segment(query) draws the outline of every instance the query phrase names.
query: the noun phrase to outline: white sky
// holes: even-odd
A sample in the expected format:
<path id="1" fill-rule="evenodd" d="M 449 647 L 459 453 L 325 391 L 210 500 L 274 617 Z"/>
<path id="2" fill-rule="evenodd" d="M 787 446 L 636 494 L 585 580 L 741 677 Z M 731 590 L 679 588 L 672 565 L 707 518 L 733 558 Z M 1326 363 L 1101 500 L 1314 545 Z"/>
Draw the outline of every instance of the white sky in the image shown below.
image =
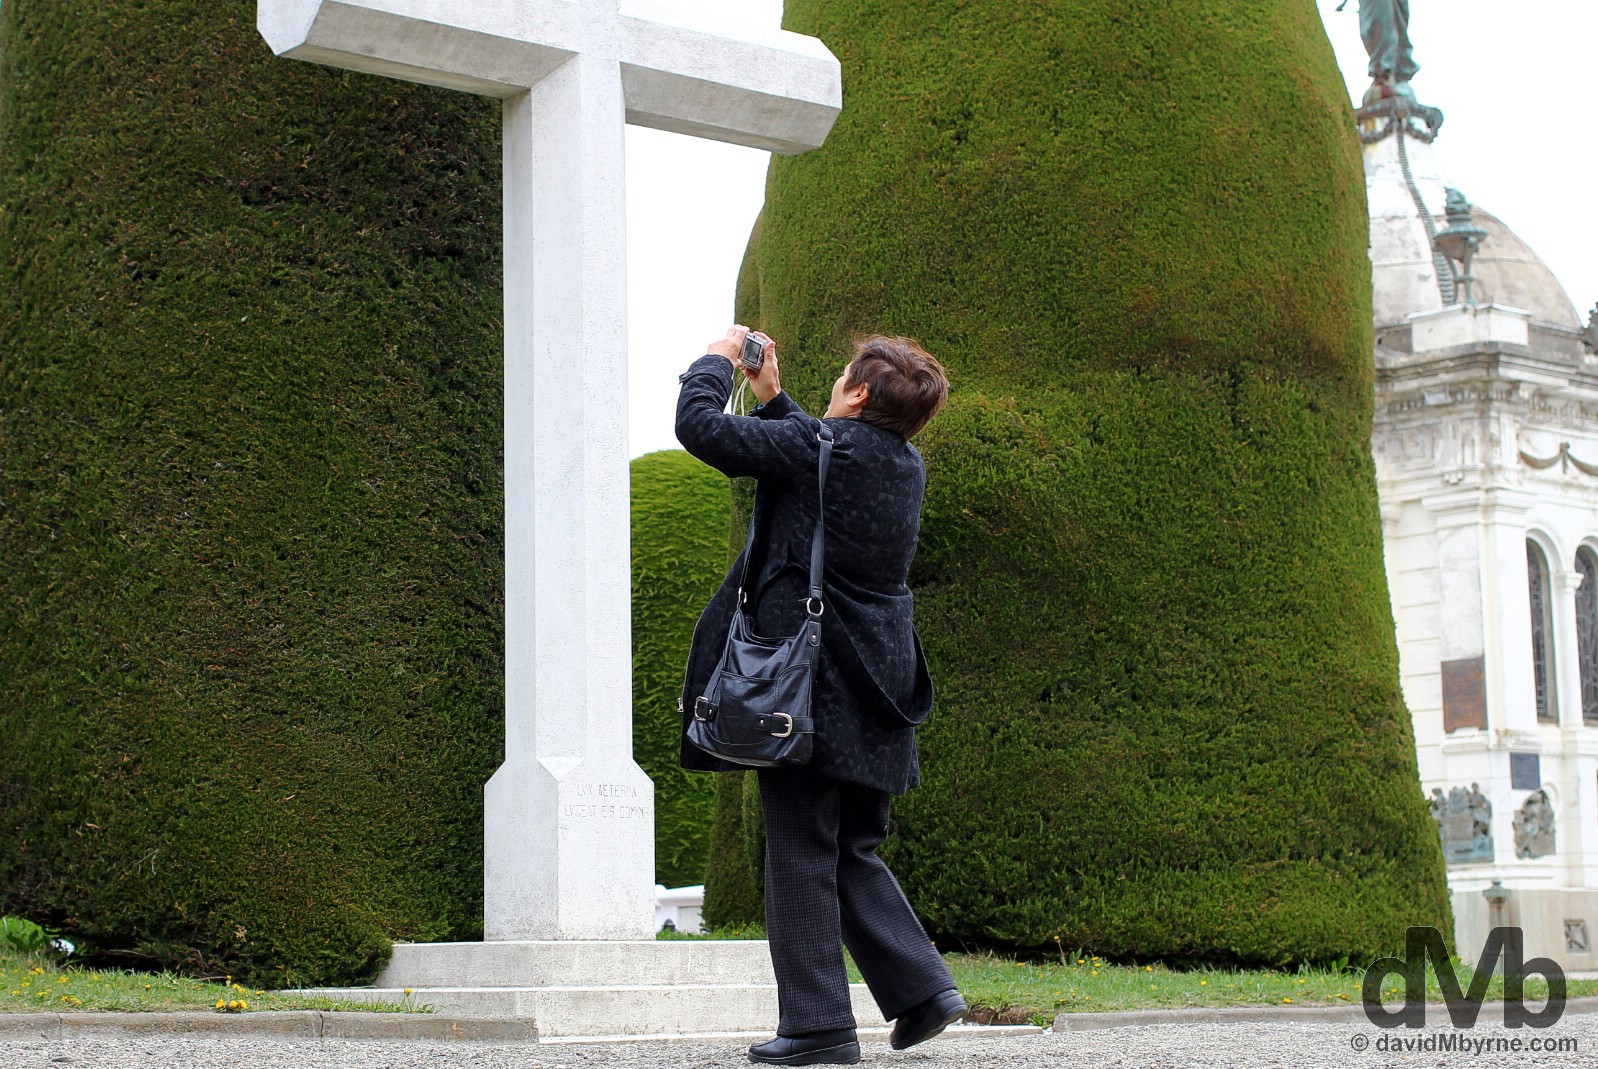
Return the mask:
<path id="1" fill-rule="evenodd" d="M 1598 298 L 1598 79 L 1595 75 L 1598 4 L 1588 0 L 1411 0 L 1411 33 L 1421 70 L 1413 83 L 1420 101 L 1443 109 L 1447 121 L 1435 148 L 1446 175 L 1468 198 L 1499 217 L 1535 249 L 1563 283 L 1583 318 Z M 731 320 L 734 284 L 750 228 L 761 206 L 767 153 L 629 126 L 627 136 L 629 335 L 629 456 L 677 446 L 672 429 L 677 376 Z M 1353 99 L 1369 84 L 1354 0 L 1336 14 L 1337 0 L 1317 0 Z M 781 0 L 693 0 L 696 6 L 740 21 L 779 22 Z"/>

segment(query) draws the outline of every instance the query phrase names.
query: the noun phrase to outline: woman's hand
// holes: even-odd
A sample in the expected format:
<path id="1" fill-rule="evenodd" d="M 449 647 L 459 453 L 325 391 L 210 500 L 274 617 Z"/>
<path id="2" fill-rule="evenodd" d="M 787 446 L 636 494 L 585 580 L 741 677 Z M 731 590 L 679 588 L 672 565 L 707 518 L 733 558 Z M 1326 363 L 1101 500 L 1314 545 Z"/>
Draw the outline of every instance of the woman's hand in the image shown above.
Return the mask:
<path id="1" fill-rule="evenodd" d="M 776 357 L 776 343 L 768 340 L 763 350 L 764 359 L 760 373 L 750 373 L 742 364 L 742 348 L 751 328 L 740 324 L 733 324 L 723 337 L 707 344 L 706 353 L 723 357 L 731 363 L 735 371 L 741 371 L 747 378 L 753 391 L 760 402 L 768 402 L 781 392 L 781 388 Z"/>
<path id="2" fill-rule="evenodd" d="M 760 372 L 752 373 L 742 366 L 741 360 L 735 364 L 735 368 L 741 369 L 748 380 L 753 391 L 760 402 L 765 403 L 770 401 L 781 392 L 778 364 L 776 354 L 776 343 L 769 340 L 763 349 L 763 362 Z"/>
<path id="3" fill-rule="evenodd" d="M 736 324 L 727 329 L 725 336 L 708 344 L 706 350 L 707 354 L 721 355 L 734 365 L 735 370 L 741 366 L 741 353 L 744 340 L 749 331 L 748 327 Z"/>

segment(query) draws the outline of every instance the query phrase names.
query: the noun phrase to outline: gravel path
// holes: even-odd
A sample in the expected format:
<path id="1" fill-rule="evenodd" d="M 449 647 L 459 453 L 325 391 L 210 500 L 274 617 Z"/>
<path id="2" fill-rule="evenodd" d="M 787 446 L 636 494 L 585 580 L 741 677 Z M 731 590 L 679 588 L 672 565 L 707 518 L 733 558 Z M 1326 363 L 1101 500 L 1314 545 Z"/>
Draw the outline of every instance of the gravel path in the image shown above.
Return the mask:
<path id="1" fill-rule="evenodd" d="M 1457 1032 L 1446 1028 L 1379 1030 L 1367 1025 L 1292 1022 L 1160 1025 L 986 1038 L 961 1036 L 937 1040 L 905 1052 L 892 1052 L 882 1040 L 866 1042 L 863 1065 L 932 1069 L 947 1067 L 1175 1069 L 1317 1069 L 1456 1066 L 1511 1069 L 1533 1067 L 1598 1066 L 1598 1014 L 1569 1015 L 1551 1029 L 1509 1031 L 1485 1017 L 1475 1029 Z M 364 1042 L 231 1036 L 111 1036 L 64 1042 L 0 1042 L 0 1069 L 432 1069 L 727 1069 L 749 1066 L 741 1041 L 558 1045 L 437 1042 Z M 1491 1052 L 1435 1051 L 1382 1052 L 1373 1048 L 1379 1041 L 1436 1041 L 1447 1038 L 1487 1042 L 1577 1041 L 1579 1052 Z"/>

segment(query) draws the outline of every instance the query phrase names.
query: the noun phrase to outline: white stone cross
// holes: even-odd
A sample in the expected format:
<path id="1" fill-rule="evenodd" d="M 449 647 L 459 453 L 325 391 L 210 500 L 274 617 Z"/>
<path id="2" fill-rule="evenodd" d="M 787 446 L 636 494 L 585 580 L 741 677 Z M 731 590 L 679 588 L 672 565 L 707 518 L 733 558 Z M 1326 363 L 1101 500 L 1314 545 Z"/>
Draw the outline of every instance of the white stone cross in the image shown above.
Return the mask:
<path id="1" fill-rule="evenodd" d="M 258 29 L 278 55 L 503 98 L 506 634 L 506 756 L 485 789 L 485 938 L 490 941 L 649 938 L 653 936 L 653 788 L 632 757 L 625 262 L 624 122 L 791 154 L 821 145 L 842 105 L 839 63 L 819 40 L 783 31 L 696 27 L 691 12 L 620 0 L 258 0 Z"/>

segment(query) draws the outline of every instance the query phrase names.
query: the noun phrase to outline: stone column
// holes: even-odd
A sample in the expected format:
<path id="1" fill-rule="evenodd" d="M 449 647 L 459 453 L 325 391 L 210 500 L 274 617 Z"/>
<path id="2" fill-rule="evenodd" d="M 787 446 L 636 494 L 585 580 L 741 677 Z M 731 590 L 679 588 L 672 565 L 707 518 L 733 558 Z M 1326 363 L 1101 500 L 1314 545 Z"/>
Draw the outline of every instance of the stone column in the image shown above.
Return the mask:
<path id="1" fill-rule="evenodd" d="M 1565 786 L 1572 796 L 1558 827 L 1562 852 L 1570 859 L 1570 878 L 1576 887 L 1598 887 L 1598 837 L 1587 831 L 1598 827 L 1598 739 L 1583 723 L 1575 598 L 1583 579 L 1571 559 L 1551 559 L 1553 606 L 1553 630 L 1552 643 L 1565 766 L 1569 771 Z"/>
<path id="2" fill-rule="evenodd" d="M 620 66 L 596 35 L 596 53 L 579 54 L 531 89 L 504 104 L 506 661 L 506 761 L 485 787 L 485 936 L 486 940 L 635 939 L 653 936 L 653 789 L 631 756 L 630 570 L 626 404 L 624 114 Z"/>
<path id="3" fill-rule="evenodd" d="M 1445 738 L 1454 731 L 1503 726 L 1501 702 L 1490 702 L 1483 633 L 1485 605 L 1482 578 L 1484 551 L 1482 525 L 1482 494 L 1474 489 L 1423 497 L 1422 505 L 1433 514 L 1436 532 L 1437 561 L 1440 578 L 1438 654 L 1443 676 Z M 1471 662 L 1480 662 L 1480 682 L 1466 683 Z"/>
<path id="4" fill-rule="evenodd" d="M 1526 560 L 1526 514 L 1535 502 L 1535 496 L 1522 491 L 1497 488 L 1485 490 L 1481 515 L 1481 570 L 1483 589 L 1482 639 L 1487 658 L 1489 706 L 1501 710 L 1494 719 L 1497 727 L 1531 736 L 1527 741 L 1540 748 L 1536 710 L 1536 683 L 1531 655 L 1532 637 L 1528 595 L 1528 570 Z"/>
<path id="5" fill-rule="evenodd" d="M 1427 497 L 1422 502 L 1435 516 L 1441 584 L 1440 658 L 1446 677 L 1451 669 L 1458 674 L 1464 661 L 1481 658 L 1481 694 L 1485 703 L 1485 722 L 1478 725 L 1495 731 L 1534 732 L 1537 728 L 1534 681 L 1528 658 L 1505 656 L 1508 650 L 1530 650 L 1530 620 L 1526 605 L 1525 514 L 1532 502 L 1531 495 L 1504 489 L 1468 489 Z M 1456 687 L 1454 697 L 1464 697 Z"/>
<path id="6" fill-rule="evenodd" d="M 1569 733 L 1583 725 L 1575 599 L 1582 577 L 1575 569 L 1573 560 L 1557 560 L 1549 553 L 1550 561 L 1553 629 L 1550 638 L 1550 649 L 1553 656 L 1557 706 L 1560 724 Z"/>

